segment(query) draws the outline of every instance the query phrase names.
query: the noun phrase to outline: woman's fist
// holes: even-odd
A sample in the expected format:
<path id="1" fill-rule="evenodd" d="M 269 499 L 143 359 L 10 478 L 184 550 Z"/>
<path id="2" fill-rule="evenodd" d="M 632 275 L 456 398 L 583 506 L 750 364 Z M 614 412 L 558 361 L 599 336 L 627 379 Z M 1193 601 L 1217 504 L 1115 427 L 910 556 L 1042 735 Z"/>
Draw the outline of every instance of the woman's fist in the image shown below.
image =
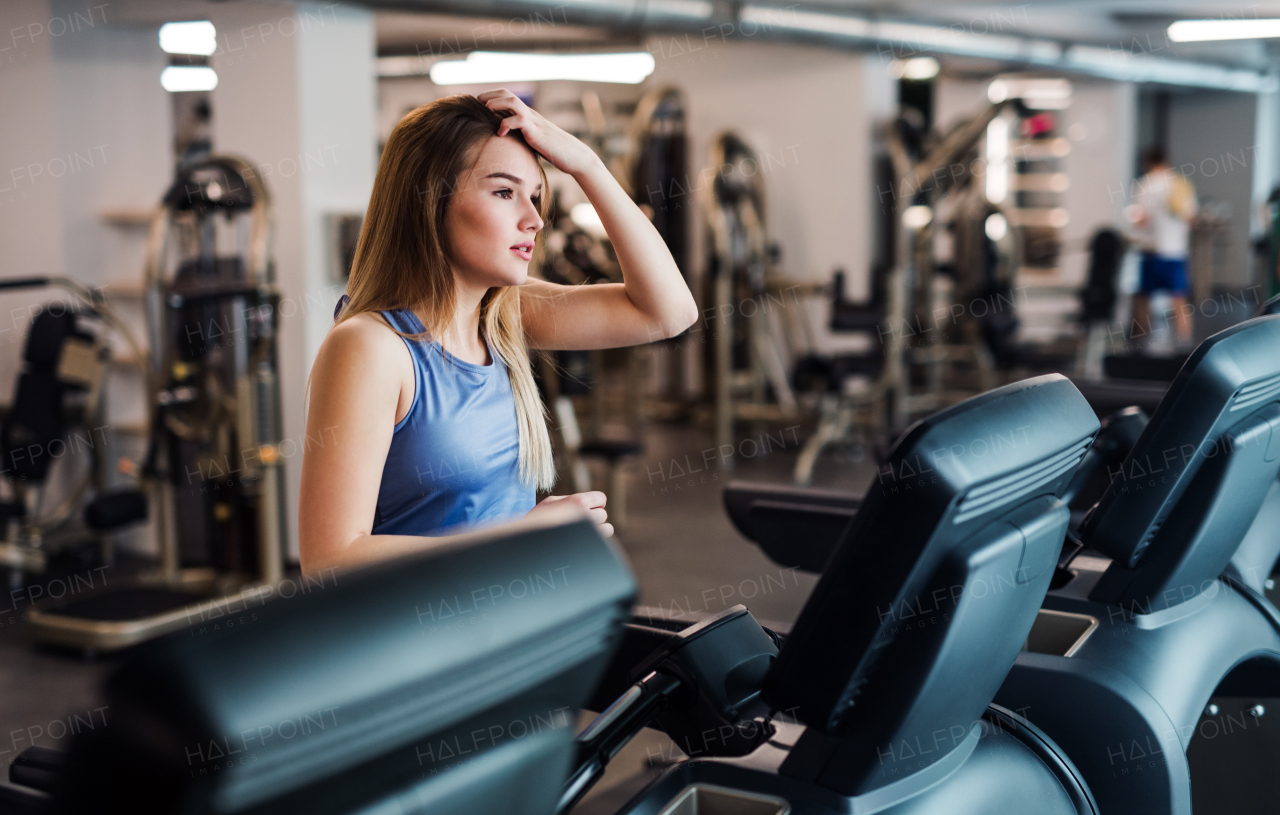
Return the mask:
<path id="1" fill-rule="evenodd" d="M 607 513 L 605 509 L 606 495 L 598 490 L 568 495 L 557 495 L 549 496 L 537 504 L 534 509 L 529 512 L 526 517 L 530 517 L 541 514 L 546 508 L 554 506 L 563 506 L 567 503 L 580 507 L 597 526 L 598 530 L 603 537 L 612 537 L 614 533 L 614 528 L 607 520 Z"/>

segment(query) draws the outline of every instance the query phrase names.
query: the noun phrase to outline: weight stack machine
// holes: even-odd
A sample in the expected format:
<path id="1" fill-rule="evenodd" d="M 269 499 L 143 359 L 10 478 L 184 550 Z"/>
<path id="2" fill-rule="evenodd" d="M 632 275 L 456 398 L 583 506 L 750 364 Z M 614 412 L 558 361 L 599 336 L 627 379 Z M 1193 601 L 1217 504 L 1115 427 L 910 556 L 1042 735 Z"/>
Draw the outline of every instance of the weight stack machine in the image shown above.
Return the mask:
<path id="1" fill-rule="evenodd" d="M 160 560 L 158 572 L 125 586 L 31 613 L 29 626 L 36 639 L 91 650 L 111 650 L 250 607 L 272 593 L 282 577 L 285 531 L 277 351 L 279 296 L 273 285 L 271 208 L 268 192 L 252 166 L 237 157 L 205 155 L 182 163 L 149 228 L 145 274 L 151 428 L 145 471 L 159 528 Z"/>

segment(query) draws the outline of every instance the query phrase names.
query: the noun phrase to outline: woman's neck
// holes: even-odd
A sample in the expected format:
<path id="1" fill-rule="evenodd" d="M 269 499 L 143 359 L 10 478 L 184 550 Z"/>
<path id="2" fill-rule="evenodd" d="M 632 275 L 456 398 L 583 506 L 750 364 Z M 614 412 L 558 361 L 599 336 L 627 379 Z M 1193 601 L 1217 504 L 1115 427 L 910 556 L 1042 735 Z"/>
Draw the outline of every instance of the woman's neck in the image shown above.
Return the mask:
<path id="1" fill-rule="evenodd" d="M 489 365 L 491 361 L 487 346 L 480 336 L 480 317 L 481 305 L 487 289 L 474 289 L 459 282 L 456 287 L 454 316 L 441 338 L 442 345 L 454 356 L 465 361 L 481 365 Z"/>

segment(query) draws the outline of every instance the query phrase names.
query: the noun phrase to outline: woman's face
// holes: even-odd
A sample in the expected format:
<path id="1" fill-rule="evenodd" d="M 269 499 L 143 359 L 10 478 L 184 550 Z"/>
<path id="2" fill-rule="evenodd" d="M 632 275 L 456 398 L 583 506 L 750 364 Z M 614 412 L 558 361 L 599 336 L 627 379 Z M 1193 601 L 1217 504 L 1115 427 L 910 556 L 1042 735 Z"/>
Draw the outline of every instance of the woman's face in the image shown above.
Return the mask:
<path id="1" fill-rule="evenodd" d="M 514 136 L 495 137 L 483 145 L 473 166 L 461 174 L 446 213 L 445 226 L 453 269 L 460 282 L 478 288 L 519 285 L 525 282 L 537 232 L 544 226 L 537 207 L 544 193 L 538 162 L 532 150 Z"/>

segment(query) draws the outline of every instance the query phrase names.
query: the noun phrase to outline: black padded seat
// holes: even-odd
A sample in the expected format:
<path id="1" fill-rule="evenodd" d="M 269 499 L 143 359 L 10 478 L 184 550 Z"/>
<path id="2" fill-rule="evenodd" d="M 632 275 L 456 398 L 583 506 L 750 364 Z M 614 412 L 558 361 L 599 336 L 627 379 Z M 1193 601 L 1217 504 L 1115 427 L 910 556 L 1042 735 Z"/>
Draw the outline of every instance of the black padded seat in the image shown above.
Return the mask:
<path id="1" fill-rule="evenodd" d="M 643 445 L 637 441 L 625 440 L 598 439 L 582 443 L 579 448 L 579 454 L 587 456 L 597 456 L 605 459 L 612 464 L 623 458 L 638 455 L 643 451 Z"/>

